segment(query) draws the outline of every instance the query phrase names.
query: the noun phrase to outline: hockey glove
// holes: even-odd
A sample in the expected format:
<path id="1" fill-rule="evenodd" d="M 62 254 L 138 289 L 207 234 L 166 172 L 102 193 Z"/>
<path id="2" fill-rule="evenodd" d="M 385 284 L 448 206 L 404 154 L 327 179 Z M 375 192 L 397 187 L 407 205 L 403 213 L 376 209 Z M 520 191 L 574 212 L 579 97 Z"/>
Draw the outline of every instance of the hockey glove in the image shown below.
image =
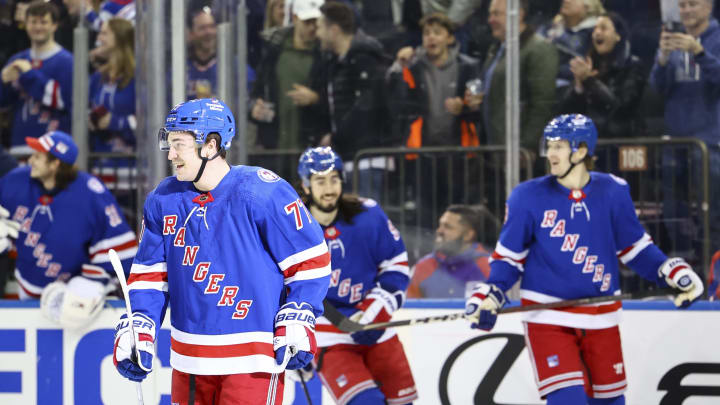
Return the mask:
<path id="1" fill-rule="evenodd" d="M 479 283 L 473 288 L 471 297 L 466 301 L 466 316 L 471 322 L 471 328 L 479 329 L 490 331 L 495 325 L 497 318 L 497 311 L 501 309 L 506 303 L 507 299 L 503 291 L 498 288 L 493 284 Z"/>
<path id="2" fill-rule="evenodd" d="M 317 350 L 317 345 L 314 331 L 316 322 L 312 306 L 306 303 L 298 304 L 294 302 L 289 302 L 281 307 L 275 318 L 274 347 L 276 361 L 278 365 L 286 364 L 285 369 L 294 370 L 306 366 L 313 358 Z"/>
<path id="3" fill-rule="evenodd" d="M 17 239 L 20 226 L 21 225 L 17 222 L 9 219 L 10 213 L 4 208 L 0 205 L 0 254 L 6 252 L 10 248 L 11 244 L 10 238 Z"/>
<path id="4" fill-rule="evenodd" d="M 75 276 L 66 284 L 61 281 L 56 281 L 49 284 L 43 289 L 40 301 L 41 312 L 49 319 L 67 328 L 77 329 L 85 327 L 95 319 L 102 309 L 105 301 L 106 287 L 100 282 L 80 276 Z"/>
<path id="5" fill-rule="evenodd" d="M 660 267 L 658 271 L 659 277 L 664 279 L 670 287 L 677 289 L 681 291 L 674 299 L 674 304 L 678 307 L 686 307 L 696 300 L 701 297 L 704 291 L 704 287 L 701 279 L 683 258 L 668 258 Z"/>
<path id="6" fill-rule="evenodd" d="M 356 306 L 358 310 L 350 318 L 350 320 L 364 325 L 373 323 L 390 322 L 393 313 L 401 306 L 404 299 L 404 295 L 402 291 L 392 293 L 378 286 L 370 290 L 366 297 Z M 352 333 L 351 336 L 356 343 L 364 345 L 371 345 L 375 344 L 385 331 L 384 329 L 377 329 Z"/>
<path id="7" fill-rule="evenodd" d="M 126 313 L 122 315 L 116 327 L 113 360 L 115 366 L 120 374 L 124 377 L 137 382 L 142 381 L 152 369 L 154 352 L 155 324 L 153 320 L 141 313 L 135 312 L 133 315 L 133 326 L 135 334 L 135 340 L 133 338 Z M 140 357 L 139 362 L 134 351 L 135 343 Z"/>

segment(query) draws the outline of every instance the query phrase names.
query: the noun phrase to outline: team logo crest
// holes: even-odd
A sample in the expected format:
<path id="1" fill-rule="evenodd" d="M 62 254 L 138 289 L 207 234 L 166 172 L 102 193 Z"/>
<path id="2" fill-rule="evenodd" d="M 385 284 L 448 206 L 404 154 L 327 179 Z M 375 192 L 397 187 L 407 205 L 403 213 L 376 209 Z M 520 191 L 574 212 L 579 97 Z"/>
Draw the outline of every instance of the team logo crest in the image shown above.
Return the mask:
<path id="1" fill-rule="evenodd" d="M 257 172 L 258 177 L 263 181 L 269 183 L 276 182 L 280 180 L 280 177 L 273 172 L 269 170 L 265 169 L 261 169 L 257 171 Z"/>
<path id="2" fill-rule="evenodd" d="M 326 228 L 324 234 L 325 232 L 325 239 L 329 240 L 333 240 L 339 237 L 340 233 L 335 226 L 331 226 L 327 228 Z"/>
<path id="3" fill-rule="evenodd" d="M 93 177 L 93 178 L 89 179 L 87 183 L 88 188 L 94 192 L 100 194 L 102 194 L 105 190 L 104 186 L 103 185 L 98 179 Z"/>

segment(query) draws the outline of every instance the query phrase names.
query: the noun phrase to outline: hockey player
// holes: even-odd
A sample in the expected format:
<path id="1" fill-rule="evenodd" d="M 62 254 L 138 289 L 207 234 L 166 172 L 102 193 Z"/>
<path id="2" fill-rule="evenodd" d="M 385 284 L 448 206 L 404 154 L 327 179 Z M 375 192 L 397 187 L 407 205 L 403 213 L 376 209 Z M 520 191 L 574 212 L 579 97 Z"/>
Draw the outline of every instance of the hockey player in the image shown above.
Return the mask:
<path id="1" fill-rule="evenodd" d="M 551 174 L 522 183 L 515 188 L 508 199 L 505 222 L 491 260 L 491 273 L 487 283 L 479 283 L 466 304 L 466 312 L 472 320 L 472 327 L 489 331 L 494 326 L 498 311 L 507 301 L 505 293 L 521 277 L 520 294 L 523 305 L 587 297 L 619 294 L 619 260 L 649 280 L 678 289 L 680 293 L 675 300 L 676 306 L 686 306 L 701 296 L 704 289 L 701 279 L 682 258 L 667 258 L 652 241 L 639 222 L 625 181 L 610 174 L 592 172 L 592 158 L 597 139 L 596 129 L 590 118 L 578 114 L 555 117 L 543 130 Z M 625 403 L 624 394 L 627 385 L 618 326 L 621 302 L 606 304 L 528 312 L 524 318 L 526 340 L 540 395 L 551 405 L 569 404 L 618 405 Z"/>
<path id="2" fill-rule="evenodd" d="M 25 136 L 38 137 L 53 130 L 70 131 L 70 116 L 72 97 L 73 58 L 71 54 L 55 42 L 54 35 L 58 27 L 59 11 L 53 3 L 35 1 L 27 8 L 26 25 L 31 47 L 12 56 L 2 70 L 0 76 L 0 106 L 13 106 L 14 114 L 10 151 L 20 153 L 33 153 L 25 145 Z"/>
<path id="3" fill-rule="evenodd" d="M 15 277 L 19 286 L 19 297 L 23 299 L 42 298 L 41 306 L 45 314 L 64 325 L 78 326 L 90 320 L 101 308 L 106 286 L 114 273 L 107 255 L 108 248 L 115 249 L 123 261 L 129 265 L 137 249 L 136 237 L 126 222 L 114 197 L 97 178 L 78 170 L 74 165 L 79 150 L 69 135 L 55 130 L 38 138 L 26 137 L 27 145 L 35 151 L 29 158 L 29 165 L 16 168 L 0 179 L 0 205 L 9 212 L 9 219 L 20 224 L 16 246 L 17 254 Z"/>
<path id="4" fill-rule="evenodd" d="M 329 146 L 307 149 L 299 159 L 298 173 L 302 181 L 303 201 L 309 208 L 314 219 L 322 225 L 332 260 L 332 273 L 327 300 L 345 315 L 362 324 L 389 321 L 394 311 L 402 306 L 409 281 L 408 258 L 404 244 L 398 231 L 375 201 L 343 193 L 342 160 Z M 413 377 L 401 343 L 393 330 L 375 330 L 348 334 L 340 331 L 324 318 L 318 320 L 318 345 L 321 349 L 314 364 L 324 385 L 339 405 L 407 404 L 417 398 Z"/>
<path id="5" fill-rule="evenodd" d="M 315 320 L 323 311 L 322 300 L 327 291 L 330 272 L 330 256 L 320 228 L 291 186 L 272 172 L 259 167 L 229 166 L 225 157 L 235 132 L 235 120 L 229 108 L 218 99 L 198 99 L 179 104 L 170 111 L 158 135 L 161 150 L 167 151 L 176 176 L 166 178 L 147 197 L 144 208 L 141 241 L 128 281 L 135 335 L 131 335 L 126 314 L 116 327 L 114 361 L 120 374 L 133 381 L 141 381 L 152 369 L 157 333 L 169 304 L 171 311 L 171 363 L 172 369 L 171 402 L 181 404 L 282 403 L 283 370 L 304 367 L 316 353 Z M 140 353 L 139 364 L 130 359 L 134 340 Z"/>

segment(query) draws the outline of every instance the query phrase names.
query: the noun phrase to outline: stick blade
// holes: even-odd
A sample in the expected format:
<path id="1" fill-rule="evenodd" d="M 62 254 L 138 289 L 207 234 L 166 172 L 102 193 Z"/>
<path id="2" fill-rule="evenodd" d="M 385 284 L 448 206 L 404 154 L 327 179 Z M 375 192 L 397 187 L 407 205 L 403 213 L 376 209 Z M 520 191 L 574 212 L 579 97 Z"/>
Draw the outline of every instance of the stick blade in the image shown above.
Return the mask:
<path id="1" fill-rule="evenodd" d="M 347 333 L 351 333 L 363 330 L 362 325 L 359 325 L 354 322 L 350 321 L 347 317 L 334 307 L 328 300 L 323 300 L 324 311 L 323 316 L 329 320 L 332 324 L 340 330 Z"/>

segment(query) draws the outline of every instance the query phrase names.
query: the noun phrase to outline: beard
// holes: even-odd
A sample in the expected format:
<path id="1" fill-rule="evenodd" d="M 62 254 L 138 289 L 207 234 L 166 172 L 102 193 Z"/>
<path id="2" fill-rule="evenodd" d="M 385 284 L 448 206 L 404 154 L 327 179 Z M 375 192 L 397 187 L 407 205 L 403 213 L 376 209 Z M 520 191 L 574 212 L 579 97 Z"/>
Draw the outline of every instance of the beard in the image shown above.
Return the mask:
<path id="1" fill-rule="evenodd" d="M 462 239 L 458 238 L 458 239 L 447 241 L 435 242 L 435 251 L 439 253 L 443 254 L 449 257 L 454 256 L 462 252 L 463 244 Z"/>
<path id="2" fill-rule="evenodd" d="M 339 201 L 339 197 L 335 202 L 328 204 L 324 205 L 320 203 L 313 197 L 312 202 L 312 204 L 316 207 L 321 211 L 326 213 L 330 213 L 334 211 L 338 208 Z"/>

